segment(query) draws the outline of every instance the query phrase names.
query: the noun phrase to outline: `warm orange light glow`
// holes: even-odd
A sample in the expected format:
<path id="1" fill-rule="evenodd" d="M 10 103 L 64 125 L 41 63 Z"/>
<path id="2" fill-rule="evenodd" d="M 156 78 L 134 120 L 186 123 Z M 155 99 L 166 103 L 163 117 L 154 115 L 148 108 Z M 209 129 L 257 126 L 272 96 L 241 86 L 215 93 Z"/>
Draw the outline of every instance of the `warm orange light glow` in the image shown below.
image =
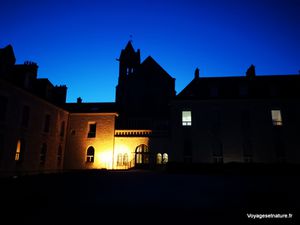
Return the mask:
<path id="1" fill-rule="evenodd" d="M 120 144 L 115 146 L 114 157 L 114 168 L 117 169 L 126 169 L 131 165 L 129 164 L 133 159 L 134 155 L 130 150 L 129 146 L 128 146 L 125 144 Z M 126 162 L 124 162 L 124 156 L 127 157 Z"/>
<path id="2" fill-rule="evenodd" d="M 95 159 L 96 167 L 102 169 L 100 168 L 112 169 L 112 151 L 107 150 L 109 151 L 105 151 L 97 153 L 96 154 Z"/>
<path id="3" fill-rule="evenodd" d="M 20 159 L 21 146 L 21 142 L 22 141 L 18 140 L 17 145 L 15 156 L 15 161 L 19 161 Z"/>
<path id="4" fill-rule="evenodd" d="M 114 158 L 114 162 L 113 169 L 127 169 L 135 166 L 135 151 L 138 146 L 143 145 L 147 145 L 148 147 L 149 141 L 149 135 L 153 132 L 150 130 L 116 130 L 115 133 L 116 134 L 115 139 Z M 124 155 L 129 158 L 125 160 L 129 162 L 124 164 Z M 122 159 L 123 161 L 121 163 L 121 156 L 122 154 Z"/>

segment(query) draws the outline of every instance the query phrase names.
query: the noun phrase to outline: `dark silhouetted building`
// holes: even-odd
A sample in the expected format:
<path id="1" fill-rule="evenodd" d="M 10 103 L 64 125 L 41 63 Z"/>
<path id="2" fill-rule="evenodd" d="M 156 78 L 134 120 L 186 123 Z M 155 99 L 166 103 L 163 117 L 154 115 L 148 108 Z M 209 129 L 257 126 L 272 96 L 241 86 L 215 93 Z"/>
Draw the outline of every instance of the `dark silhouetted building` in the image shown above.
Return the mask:
<path id="1" fill-rule="evenodd" d="M 86 103 L 80 98 L 74 103 L 66 103 L 67 86 L 55 86 L 47 79 L 37 79 L 37 63 L 29 62 L 18 65 L 11 45 L 0 49 L 0 167 L 2 174 L 9 175 L 19 173 L 35 173 L 73 169 L 127 169 L 133 167 L 152 168 L 163 167 L 167 162 L 188 163 L 223 163 L 234 162 L 257 163 L 300 163 L 298 130 L 300 123 L 298 116 L 300 112 L 300 75 L 279 75 L 257 76 L 253 64 L 246 72 L 246 76 L 232 77 L 202 77 L 198 68 L 192 81 L 176 96 L 175 81 L 150 55 L 141 63 L 140 50 L 135 51 L 130 40 L 119 56 L 119 77 L 116 89 L 116 101 L 109 103 Z"/>

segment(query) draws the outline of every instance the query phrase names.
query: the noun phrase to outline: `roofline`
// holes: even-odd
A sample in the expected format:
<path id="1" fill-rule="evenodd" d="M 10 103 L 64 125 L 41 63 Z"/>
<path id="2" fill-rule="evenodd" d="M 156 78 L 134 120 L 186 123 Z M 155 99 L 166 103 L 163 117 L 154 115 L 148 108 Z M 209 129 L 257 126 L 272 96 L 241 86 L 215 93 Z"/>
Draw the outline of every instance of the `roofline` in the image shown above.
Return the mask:
<path id="1" fill-rule="evenodd" d="M 70 115 L 80 116 L 81 115 L 90 116 L 94 116 L 98 115 L 105 116 L 105 115 L 110 116 L 118 116 L 120 115 L 116 112 L 94 112 L 96 113 L 88 112 L 86 113 L 82 112 L 78 113 L 76 112 L 72 113 L 74 112 L 69 112 Z"/>

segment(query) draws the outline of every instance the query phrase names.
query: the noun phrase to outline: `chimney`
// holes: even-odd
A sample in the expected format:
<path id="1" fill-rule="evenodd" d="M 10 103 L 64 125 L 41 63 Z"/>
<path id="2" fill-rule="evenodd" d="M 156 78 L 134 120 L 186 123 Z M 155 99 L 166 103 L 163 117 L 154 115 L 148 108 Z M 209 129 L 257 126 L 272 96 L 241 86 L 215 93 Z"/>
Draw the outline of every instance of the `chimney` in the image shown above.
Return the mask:
<path id="1" fill-rule="evenodd" d="M 199 78 L 199 71 L 198 67 L 197 67 L 194 74 L 195 74 L 194 78 L 197 79 Z"/>
<path id="2" fill-rule="evenodd" d="M 77 102 L 78 104 L 82 103 L 82 98 L 80 97 L 77 98 Z"/>

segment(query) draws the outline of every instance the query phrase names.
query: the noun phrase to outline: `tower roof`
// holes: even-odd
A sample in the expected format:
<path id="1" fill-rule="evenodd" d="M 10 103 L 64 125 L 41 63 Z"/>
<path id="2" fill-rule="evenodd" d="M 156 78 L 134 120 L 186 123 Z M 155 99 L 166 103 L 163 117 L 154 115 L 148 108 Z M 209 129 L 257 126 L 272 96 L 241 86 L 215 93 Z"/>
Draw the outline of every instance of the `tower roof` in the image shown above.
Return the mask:
<path id="1" fill-rule="evenodd" d="M 132 41 L 131 40 L 129 41 L 128 42 L 125 48 L 125 51 L 130 51 L 135 52 L 135 51 L 132 45 Z"/>
<path id="2" fill-rule="evenodd" d="M 134 49 L 132 45 L 132 42 L 130 41 L 129 40 L 126 46 L 124 50 L 123 48 L 120 55 L 120 59 L 123 58 L 127 58 L 138 57 L 139 62 L 140 61 L 139 56 L 140 58 L 140 52 L 139 48 L 136 52 Z"/>

